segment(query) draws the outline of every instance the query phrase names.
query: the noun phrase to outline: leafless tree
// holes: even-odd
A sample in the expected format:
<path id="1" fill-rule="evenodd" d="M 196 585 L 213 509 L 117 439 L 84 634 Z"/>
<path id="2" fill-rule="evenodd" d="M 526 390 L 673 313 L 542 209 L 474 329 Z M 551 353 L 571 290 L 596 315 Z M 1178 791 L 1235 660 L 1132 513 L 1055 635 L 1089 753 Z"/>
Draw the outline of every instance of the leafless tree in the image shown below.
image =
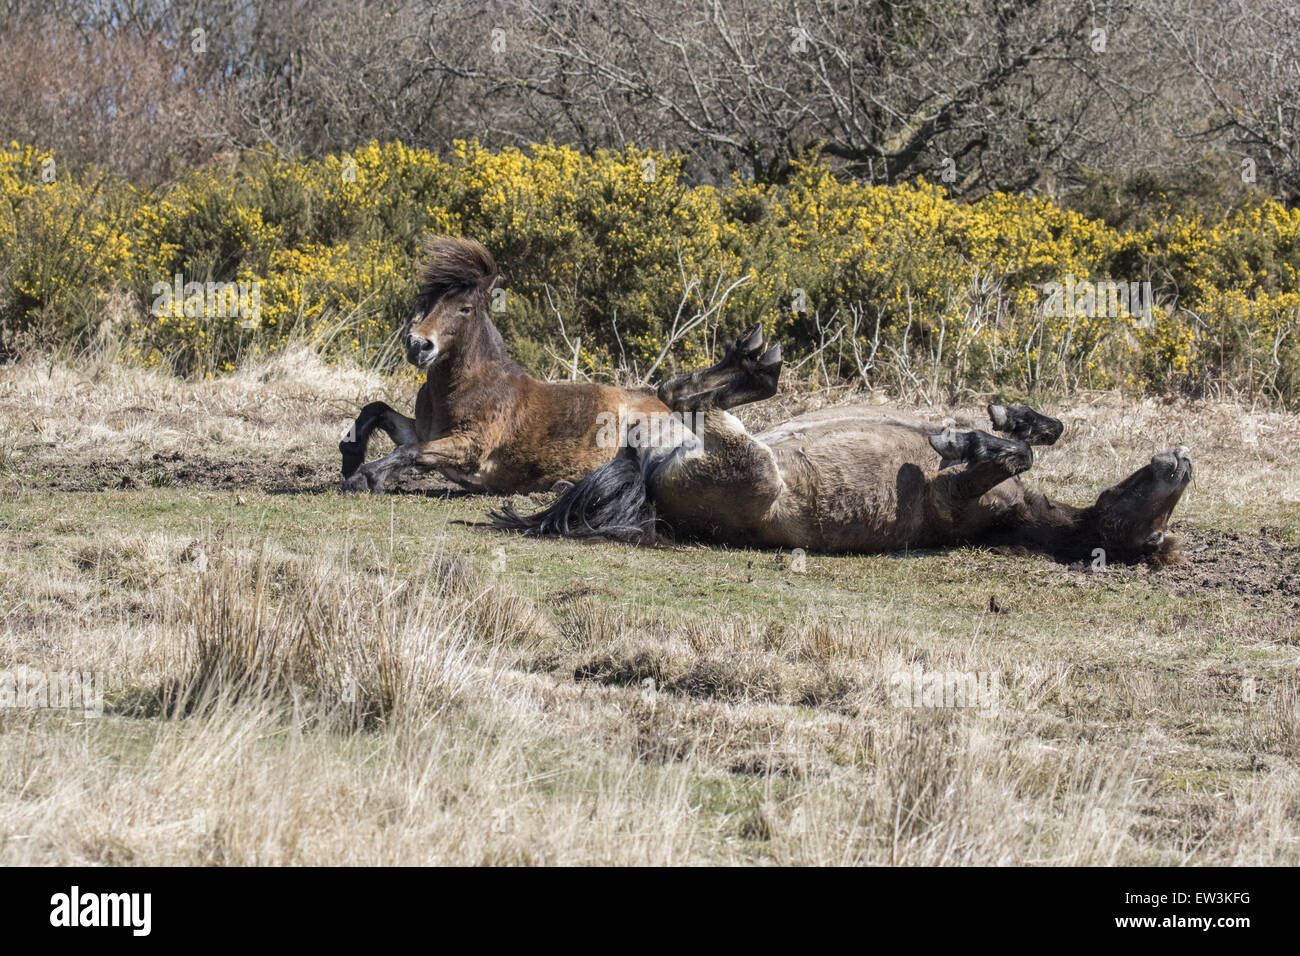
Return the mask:
<path id="1" fill-rule="evenodd" d="M 1157 3 L 1152 0 L 1148 11 L 1154 39 L 1163 46 L 1159 60 L 1177 70 L 1197 88 L 1191 100 L 1201 108 L 1186 111 L 1174 129 L 1188 151 L 1203 152 L 1222 146 L 1230 155 L 1245 183 L 1258 183 L 1291 203 L 1300 198 L 1300 10 L 1289 0 L 1237 0 L 1225 4 L 1185 0 Z"/>
<path id="2" fill-rule="evenodd" d="M 739 165 L 760 178 L 779 178 L 791 160 L 812 150 L 840 160 L 857 176 L 890 183 L 923 174 L 937 177 L 957 191 L 1027 187 L 1086 154 L 1114 151 L 1116 115 L 1151 102 L 1156 86 L 1135 76 L 1121 39 L 1131 14 L 1125 3 L 1025 0 L 974 0 L 952 4 L 786 0 L 775 5 L 761 0 L 667 0 L 653 4 L 638 0 L 516 0 L 500 5 L 496 56 L 448 56 L 432 36 L 426 54 L 434 69 L 480 84 L 486 95 L 539 100 L 553 105 L 548 129 L 562 130 L 582 145 L 661 145 L 686 152 L 702 174 L 722 175 Z"/>
<path id="3" fill-rule="evenodd" d="M 1065 193 L 1099 172 L 1125 176 L 1146 170 L 1174 179 L 1205 164 L 1257 166 L 1260 182 L 1291 201 L 1300 189 L 1300 160 L 1296 140 L 1300 15 L 1289 0 L 828 0 L 133 0 L 0 0 L 0 136 L 40 142 L 135 176 L 159 176 L 230 146 L 313 156 L 377 139 L 442 149 L 456 138 L 477 138 L 489 147 L 553 139 L 589 150 L 630 145 L 680 151 L 694 181 L 722 181 L 733 172 L 780 181 L 799 157 L 818 153 L 854 177 L 890 184 L 922 176 L 967 196 L 997 189 Z"/>

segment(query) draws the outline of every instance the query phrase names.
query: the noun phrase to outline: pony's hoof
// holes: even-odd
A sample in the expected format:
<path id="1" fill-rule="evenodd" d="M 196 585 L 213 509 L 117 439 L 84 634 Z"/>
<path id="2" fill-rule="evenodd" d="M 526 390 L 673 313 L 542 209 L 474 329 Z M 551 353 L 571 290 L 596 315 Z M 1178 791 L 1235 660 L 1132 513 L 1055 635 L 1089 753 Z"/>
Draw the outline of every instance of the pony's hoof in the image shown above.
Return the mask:
<path id="1" fill-rule="evenodd" d="M 750 357 L 756 354 L 762 345 L 763 339 L 761 322 L 744 333 L 737 339 L 735 347 L 740 354 Z"/>
<path id="2" fill-rule="evenodd" d="M 959 432 L 952 428 L 947 428 L 943 432 L 929 436 L 929 442 L 932 448 L 946 461 L 957 461 L 963 459 L 968 451 L 969 443 L 969 437 L 967 433 Z"/>
<path id="3" fill-rule="evenodd" d="M 769 398 L 777 394 L 779 377 L 783 366 L 782 351 L 779 343 L 775 343 L 752 362 L 745 363 L 745 372 L 758 399 Z"/>
<path id="4" fill-rule="evenodd" d="M 343 480 L 342 489 L 344 493 L 353 494 L 366 492 L 377 493 L 382 490 L 381 483 L 362 469 L 357 471 Z"/>
<path id="5" fill-rule="evenodd" d="M 339 444 L 339 450 L 342 456 L 341 470 L 344 478 L 350 478 L 355 474 L 364 462 L 364 453 L 358 443 L 344 441 Z"/>
<path id="6" fill-rule="evenodd" d="M 987 411 L 995 431 L 999 432 L 1032 445 L 1052 445 L 1059 439 L 1064 429 L 1063 422 L 1042 414 L 1023 404 L 1006 405 L 995 403 L 987 406 Z"/>
<path id="7" fill-rule="evenodd" d="M 738 369 L 745 370 L 748 364 L 753 362 L 763 348 L 763 333 L 761 322 L 740 335 L 728 348 L 723 358 L 716 367 L 722 369 Z"/>

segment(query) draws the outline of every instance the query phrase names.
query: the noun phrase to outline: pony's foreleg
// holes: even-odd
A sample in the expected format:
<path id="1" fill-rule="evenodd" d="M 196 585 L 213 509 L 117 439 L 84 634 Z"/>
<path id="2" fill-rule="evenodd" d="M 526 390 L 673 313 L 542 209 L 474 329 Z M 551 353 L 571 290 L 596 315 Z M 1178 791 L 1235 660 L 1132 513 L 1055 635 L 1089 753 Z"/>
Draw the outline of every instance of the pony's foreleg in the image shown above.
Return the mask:
<path id="1" fill-rule="evenodd" d="M 1033 451 L 1026 442 L 1018 439 L 1003 439 L 982 431 L 960 432 L 948 429 L 941 433 L 930 436 L 929 442 L 945 461 L 932 481 L 937 504 L 954 506 L 980 497 L 1002 482 L 1029 469 L 1033 463 Z"/>
<path id="2" fill-rule="evenodd" d="M 472 437 L 465 435 L 454 435 L 428 442 L 411 441 L 401 444 L 390 454 L 360 467 L 344 484 L 344 490 L 382 492 L 386 483 L 394 473 L 412 467 L 427 471 L 441 471 L 472 472 L 477 470 L 480 453 L 479 445 Z M 411 425 L 412 436 L 415 430 Z"/>
<path id="3" fill-rule="evenodd" d="M 990 404 L 987 410 L 995 431 L 1031 445 L 1053 445 L 1060 437 L 1065 426 L 1061 421 L 1042 414 L 1025 405 L 1019 404 L 1008 405 Z"/>
<path id="4" fill-rule="evenodd" d="M 358 417 L 340 442 L 338 447 L 342 457 L 342 474 L 345 479 L 354 474 L 364 461 L 369 439 L 380 420 L 387 412 L 392 411 L 391 407 L 382 402 L 372 402 L 363 407 Z"/>
<path id="5" fill-rule="evenodd" d="M 415 420 L 399 413 L 384 402 L 373 402 L 364 406 L 356 420 L 338 446 L 342 457 L 342 474 L 345 479 L 350 478 L 363 464 L 369 440 L 376 428 L 381 429 L 387 433 L 396 445 L 407 444 L 416 441 Z"/>

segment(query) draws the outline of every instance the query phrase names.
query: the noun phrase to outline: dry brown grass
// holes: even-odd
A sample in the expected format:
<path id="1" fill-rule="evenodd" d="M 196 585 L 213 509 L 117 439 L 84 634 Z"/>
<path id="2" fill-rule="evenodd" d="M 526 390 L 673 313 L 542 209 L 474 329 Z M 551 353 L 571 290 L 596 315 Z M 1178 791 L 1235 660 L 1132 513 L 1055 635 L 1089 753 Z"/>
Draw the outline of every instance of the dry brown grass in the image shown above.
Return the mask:
<path id="1" fill-rule="evenodd" d="M 1295 590 L 1200 583 L 1206 564 L 1179 578 L 1136 568 L 1100 575 L 969 551 L 903 558 L 810 558 L 802 578 L 772 556 L 694 547 L 654 552 L 511 540 L 446 520 L 482 516 L 481 498 L 342 499 L 328 492 L 348 405 L 406 387 L 294 354 L 215 382 L 188 383 L 111 364 L 79 370 L 30 364 L 0 371 L 0 669 L 95 670 L 107 674 L 107 717 L 0 707 L 0 862 L 150 864 L 524 863 L 1293 864 L 1300 862 L 1300 719 Z M 1298 425 L 1292 416 L 1219 404 L 1177 405 L 1092 394 L 1046 408 L 1067 420 L 1066 441 L 1039 457 L 1038 480 L 1059 494 L 1083 500 L 1157 448 L 1186 441 L 1200 469 L 1179 517 L 1195 542 L 1270 526 L 1280 574 L 1295 573 Z M 996 709 L 898 707 L 890 681 L 921 666 L 927 672 L 998 674 Z M 1243 700 L 1244 676 L 1258 678 L 1258 699 Z M 1004 615 L 987 612 L 990 592 L 1011 606 Z"/>

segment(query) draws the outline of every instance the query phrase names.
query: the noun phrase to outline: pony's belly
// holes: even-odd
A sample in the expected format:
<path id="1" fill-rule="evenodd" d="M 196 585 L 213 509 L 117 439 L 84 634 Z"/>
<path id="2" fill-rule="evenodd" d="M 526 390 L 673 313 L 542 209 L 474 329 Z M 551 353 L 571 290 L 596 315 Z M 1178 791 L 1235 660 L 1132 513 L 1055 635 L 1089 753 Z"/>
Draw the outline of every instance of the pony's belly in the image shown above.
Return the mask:
<path id="1" fill-rule="evenodd" d="M 482 481 L 481 472 L 471 475 L 464 472 L 449 469 L 445 469 L 440 472 L 444 477 L 466 489 L 479 492 L 488 490 Z"/>
<path id="2" fill-rule="evenodd" d="M 772 516 L 766 534 L 777 539 L 767 543 L 806 542 L 819 550 L 870 553 L 927 545 L 928 539 L 926 495 L 937 457 L 921 434 L 909 427 L 887 424 L 848 430 L 823 432 L 812 437 L 782 436 L 770 445 L 783 476 L 786 492 Z"/>
<path id="3" fill-rule="evenodd" d="M 496 455 L 490 455 L 481 461 L 475 470 L 443 468 L 440 472 L 447 478 L 469 490 L 478 491 L 496 491 L 507 477 L 504 472 L 500 458 Z"/>
<path id="4" fill-rule="evenodd" d="M 480 466 L 477 470 L 472 472 L 452 469 L 444 469 L 441 473 L 450 480 L 469 490 L 484 492 L 498 490 L 499 468 L 490 461 Z"/>

